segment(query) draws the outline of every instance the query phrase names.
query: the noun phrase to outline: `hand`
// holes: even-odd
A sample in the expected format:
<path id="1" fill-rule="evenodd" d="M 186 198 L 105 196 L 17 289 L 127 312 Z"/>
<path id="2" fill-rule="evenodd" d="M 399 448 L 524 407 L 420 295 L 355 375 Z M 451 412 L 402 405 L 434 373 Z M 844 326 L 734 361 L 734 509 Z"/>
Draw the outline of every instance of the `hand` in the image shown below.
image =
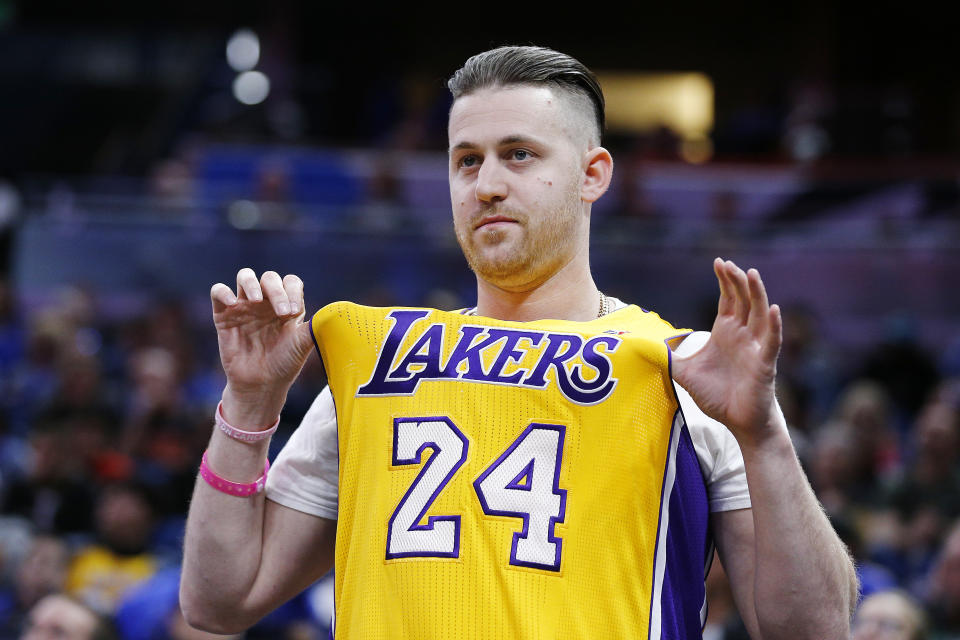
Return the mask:
<path id="1" fill-rule="evenodd" d="M 751 268 L 746 274 L 732 262 L 717 258 L 713 264 L 721 291 L 717 316 L 708 341 L 699 351 L 688 357 L 674 357 L 672 365 L 674 379 L 689 392 L 699 407 L 709 416 L 726 425 L 741 443 L 758 441 L 777 427 L 774 388 L 777 358 L 782 340 L 782 322 L 779 306 L 769 305 L 765 289 L 758 272 Z"/>
<path id="2" fill-rule="evenodd" d="M 313 346 L 310 322 L 304 323 L 303 283 L 296 275 L 286 275 L 282 281 L 276 272 L 268 271 L 258 280 L 252 269 L 244 268 L 237 273 L 237 294 L 226 284 L 216 283 L 211 289 L 214 322 L 217 332 L 221 360 L 228 382 L 224 395 L 223 411 L 226 419 L 239 427 L 267 427 L 278 415 L 290 387 L 302 368 Z"/>

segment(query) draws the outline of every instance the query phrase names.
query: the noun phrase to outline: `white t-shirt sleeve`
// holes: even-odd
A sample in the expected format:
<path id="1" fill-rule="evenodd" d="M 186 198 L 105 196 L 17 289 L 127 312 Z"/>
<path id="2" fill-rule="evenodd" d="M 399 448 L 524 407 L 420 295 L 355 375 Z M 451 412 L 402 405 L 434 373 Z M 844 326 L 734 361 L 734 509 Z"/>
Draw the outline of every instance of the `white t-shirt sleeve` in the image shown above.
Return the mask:
<path id="1" fill-rule="evenodd" d="M 674 382 L 683 416 L 687 425 L 706 485 L 710 512 L 727 511 L 752 507 L 751 503 L 742 454 L 735 438 L 724 425 L 704 414 L 685 390 Z M 709 332 L 699 331 L 688 335 L 674 352 L 679 355 L 688 356 L 700 349 L 709 338 Z"/>
<path id="2" fill-rule="evenodd" d="M 266 496 L 270 500 L 296 510 L 329 519 L 336 519 L 338 514 L 338 438 L 335 406 L 329 387 L 325 387 L 315 400 L 269 470 L 266 486 Z"/>

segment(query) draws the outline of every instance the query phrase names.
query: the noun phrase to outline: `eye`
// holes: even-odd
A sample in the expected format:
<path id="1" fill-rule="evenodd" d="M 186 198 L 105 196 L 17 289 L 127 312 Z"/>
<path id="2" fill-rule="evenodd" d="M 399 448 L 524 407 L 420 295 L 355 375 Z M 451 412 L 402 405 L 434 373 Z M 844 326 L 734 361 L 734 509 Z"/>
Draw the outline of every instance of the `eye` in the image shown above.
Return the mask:
<path id="1" fill-rule="evenodd" d="M 478 161 L 477 155 L 470 155 L 466 155 L 460 158 L 457 163 L 458 167 L 463 168 L 469 168 L 475 166 Z"/>
<path id="2" fill-rule="evenodd" d="M 517 149 L 512 151 L 512 159 L 519 161 L 523 161 L 529 158 L 531 154 L 527 150 L 523 149 Z"/>

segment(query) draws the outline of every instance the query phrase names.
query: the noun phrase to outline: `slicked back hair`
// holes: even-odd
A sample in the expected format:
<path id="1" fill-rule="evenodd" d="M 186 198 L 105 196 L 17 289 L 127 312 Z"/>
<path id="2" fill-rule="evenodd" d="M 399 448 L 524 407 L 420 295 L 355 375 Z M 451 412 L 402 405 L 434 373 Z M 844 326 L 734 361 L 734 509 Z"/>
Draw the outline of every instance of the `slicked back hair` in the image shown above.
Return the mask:
<path id="1" fill-rule="evenodd" d="M 506 87 L 514 85 L 545 86 L 567 92 L 575 96 L 588 99 L 593 108 L 599 143 L 605 127 L 605 103 L 601 87 L 593 73 L 582 63 L 570 56 L 545 47 L 531 46 L 503 46 L 472 56 L 448 81 L 447 85 L 455 100 L 478 90 L 493 87 Z"/>

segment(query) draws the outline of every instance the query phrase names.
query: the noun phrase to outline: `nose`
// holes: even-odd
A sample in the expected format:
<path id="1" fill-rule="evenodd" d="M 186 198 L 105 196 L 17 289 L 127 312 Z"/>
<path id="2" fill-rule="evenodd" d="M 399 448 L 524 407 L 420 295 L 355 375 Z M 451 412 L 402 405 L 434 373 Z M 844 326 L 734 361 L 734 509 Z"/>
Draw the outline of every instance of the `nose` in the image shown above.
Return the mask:
<path id="1" fill-rule="evenodd" d="M 482 164 L 478 172 L 476 186 L 476 196 L 478 200 L 487 203 L 491 203 L 501 201 L 506 198 L 508 191 L 504 169 L 496 160 L 490 159 L 486 159 Z"/>

